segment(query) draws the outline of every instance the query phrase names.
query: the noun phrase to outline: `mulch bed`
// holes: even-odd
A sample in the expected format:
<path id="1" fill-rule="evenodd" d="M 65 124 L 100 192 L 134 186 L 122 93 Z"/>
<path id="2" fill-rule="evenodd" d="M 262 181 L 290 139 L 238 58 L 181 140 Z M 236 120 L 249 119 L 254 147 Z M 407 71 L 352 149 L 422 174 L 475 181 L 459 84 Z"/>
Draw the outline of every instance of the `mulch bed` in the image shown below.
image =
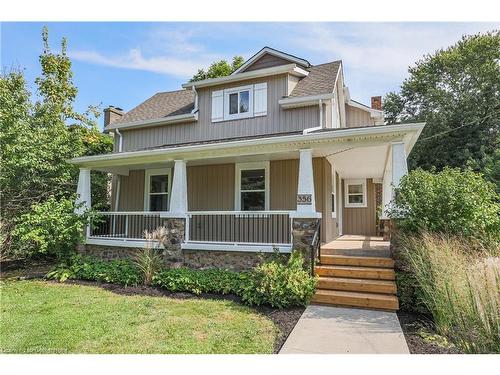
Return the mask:
<path id="1" fill-rule="evenodd" d="M 440 338 L 433 330 L 433 323 L 428 317 L 409 312 L 399 311 L 397 314 L 411 354 L 461 354 L 460 350 L 453 345 L 439 344 Z M 435 337 L 435 340 L 426 339 L 425 337 Z"/>

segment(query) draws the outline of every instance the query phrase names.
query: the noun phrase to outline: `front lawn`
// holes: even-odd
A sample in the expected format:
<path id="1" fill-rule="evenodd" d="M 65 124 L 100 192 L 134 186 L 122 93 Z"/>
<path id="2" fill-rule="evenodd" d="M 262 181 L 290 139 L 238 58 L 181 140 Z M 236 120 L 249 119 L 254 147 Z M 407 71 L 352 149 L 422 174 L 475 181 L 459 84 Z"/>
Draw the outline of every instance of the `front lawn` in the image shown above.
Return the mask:
<path id="1" fill-rule="evenodd" d="M 131 296 L 120 295 L 92 286 L 50 283 L 41 281 L 8 281 L 1 283 L 0 352 L 7 353 L 273 353 L 274 344 L 279 334 L 278 330 L 271 320 L 249 308 L 227 300 L 179 299 L 135 295 Z"/>

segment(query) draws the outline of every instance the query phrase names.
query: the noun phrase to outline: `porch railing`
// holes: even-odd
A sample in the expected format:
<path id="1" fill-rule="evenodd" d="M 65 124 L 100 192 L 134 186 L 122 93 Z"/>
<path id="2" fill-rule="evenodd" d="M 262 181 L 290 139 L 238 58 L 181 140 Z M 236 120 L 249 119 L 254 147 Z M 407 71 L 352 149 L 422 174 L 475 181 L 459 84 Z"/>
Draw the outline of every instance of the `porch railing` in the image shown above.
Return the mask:
<path id="1" fill-rule="evenodd" d="M 286 211 L 205 211 L 201 212 L 188 212 L 187 242 L 235 243 L 260 244 L 268 244 L 279 245 L 292 243 L 291 234 L 290 212 Z"/>
<path id="2" fill-rule="evenodd" d="M 159 212 L 100 212 L 91 216 L 90 221 L 89 238 L 112 238 L 135 239 L 143 239 L 145 230 L 151 231 L 156 229 L 162 225 L 162 221 Z"/>

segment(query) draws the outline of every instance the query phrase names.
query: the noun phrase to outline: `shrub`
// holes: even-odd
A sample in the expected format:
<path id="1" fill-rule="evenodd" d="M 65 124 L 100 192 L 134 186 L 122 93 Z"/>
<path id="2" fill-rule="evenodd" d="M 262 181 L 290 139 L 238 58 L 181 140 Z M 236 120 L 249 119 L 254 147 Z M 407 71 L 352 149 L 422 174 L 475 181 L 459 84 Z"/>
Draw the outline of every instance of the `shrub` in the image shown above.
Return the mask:
<path id="1" fill-rule="evenodd" d="M 476 242 L 462 238 L 424 234 L 405 238 L 402 242 L 402 251 L 416 284 L 420 298 L 432 316 L 439 333 L 448 337 L 465 352 L 474 353 L 500 353 L 500 251 L 497 245 L 486 248 Z"/>
<path id="2" fill-rule="evenodd" d="M 304 259 L 302 255 L 299 251 L 293 251 L 289 259 L 286 263 L 275 260 L 266 262 L 254 268 L 247 279 L 242 285 L 241 296 L 244 302 L 250 305 L 256 305 L 267 304 L 273 307 L 283 308 L 295 305 L 307 305 L 314 293 L 317 280 L 304 270 Z"/>
<path id="3" fill-rule="evenodd" d="M 51 196 L 48 200 L 43 203 L 33 205 L 30 212 L 21 216 L 17 222 L 12 234 L 16 243 L 16 255 L 27 257 L 39 254 L 59 257 L 59 259 L 68 257 L 74 253 L 77 243 L 83 239 L 83 233 L 87 220 L 87 213 L 78 216 L 74 212 L 75 207 L 73 199 L 62 198 L 58 200 Z"/>
<path id="4" fill-rule="evenodd" d="M 205 293 L 226 294 L 240 295 L 241 286 L 247 278 L 245 272 L 238 272 L 220 269 L 214 269 L 198 270 L 186 268 L 178 268 L 165 270 L 160 272 L 154 276 L 152 284 L 173 292 L 187 292 L 197 294 Z"/>
<path id="5" fill-rule="evenodd" d="M 130 285 L 139 285 L 142 281 L 141 272 L 131 261 L 125 260 L 118 260 L 106 261 L 91 257 L 74 256 L 68 263 L 62 263 L 45 276 L 50 279 L 57 279 L 62 282 L 68 279 L 78 279 L 120 284 L 125 286 Z"/>
<path id="6" fill-rule="evenodd" d="M 395 219 L 398 229 L 405 233 L 419 233 L 424 231 L 457 235 L 467 237 L 500 239 L 500 207 L 499 198 L 492 184 L 484 180 L 481 175 L 468 170 L 464 171 L 457 169 L 446 168 L 442 171 L 437 173 L 418 169 L 411 172 L 403 178 L 394 198 L 390 212 L 390 216 Z"/>

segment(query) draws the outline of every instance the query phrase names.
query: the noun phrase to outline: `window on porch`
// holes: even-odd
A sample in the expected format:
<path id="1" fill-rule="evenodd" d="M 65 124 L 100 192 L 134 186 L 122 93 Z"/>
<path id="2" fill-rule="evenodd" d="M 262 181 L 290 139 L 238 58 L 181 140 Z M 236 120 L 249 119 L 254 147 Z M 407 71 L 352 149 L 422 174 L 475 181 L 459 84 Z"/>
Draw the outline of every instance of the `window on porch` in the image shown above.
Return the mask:
<path id="1" fill-rule="evenodd" d="M 345 207 L 349 207 L 353 208 L 358 207 L 367 207 L 366 196 L 366 180 L 346 180 L 345 185 Z"/>
<path id="2" fill-rule="evenodd" d="M 146 170 L 145 177 L 145 211 L 168 211 L 169 207 L 170 185 L 170 169 L 157 169 L 153 170 Z"/>
<path id="3" fill-rule="evenodd" d="M 236 165 L 236 190 L 237 194 L 236 199 L 236 206 L 238 210 L 245 211 L 263 211 L 268 210 L 269 205 L 268 198 L 268 184 L 269 162 L 264 162 L 262 163 L 244 163 Z"/>

